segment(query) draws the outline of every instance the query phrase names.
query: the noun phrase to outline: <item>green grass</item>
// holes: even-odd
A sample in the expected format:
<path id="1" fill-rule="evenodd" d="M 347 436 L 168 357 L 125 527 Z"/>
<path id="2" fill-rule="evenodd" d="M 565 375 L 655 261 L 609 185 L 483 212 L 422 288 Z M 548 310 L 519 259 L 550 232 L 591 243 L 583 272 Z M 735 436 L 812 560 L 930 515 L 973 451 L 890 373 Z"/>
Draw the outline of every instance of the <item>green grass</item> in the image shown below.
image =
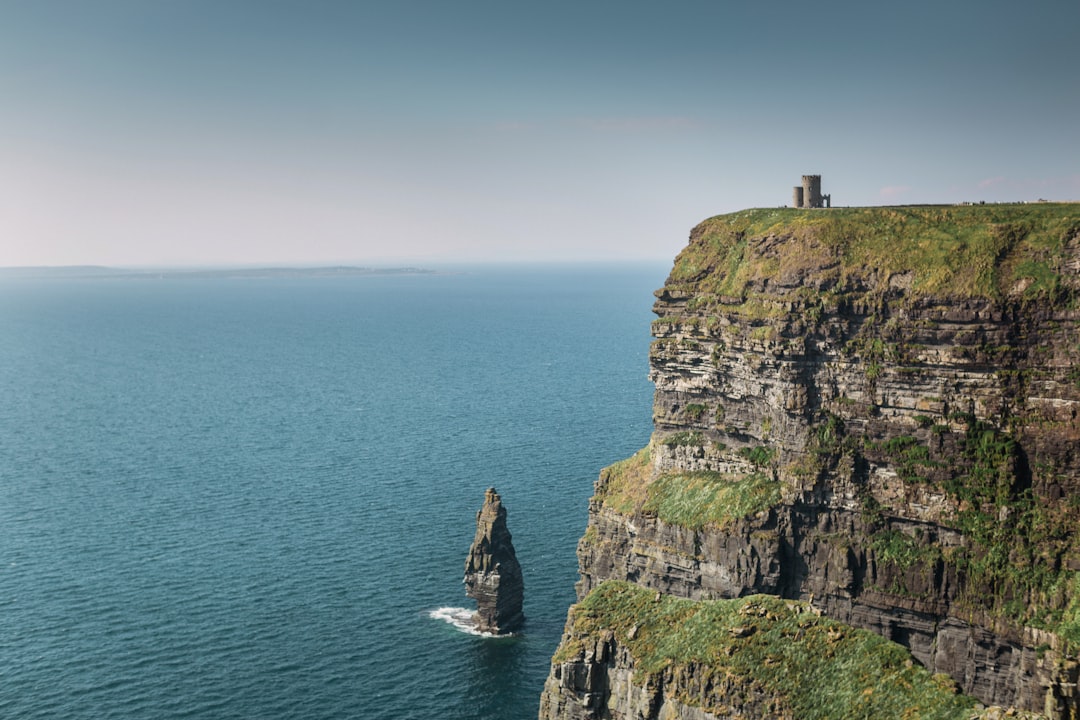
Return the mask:
<path id="1" fill-rule="evenodd" d="M 941 549 L 936 545 L 922 545 L 913 538 L 898 530 L 888 530 L 875 533 L 871 539 L 871 546 L 878 562 L 893 564 L 905 570 L 915 565 L 920 564 L 929 566 L 941 558 Z"/>
<path id="2" fill-rule="evenodd" d="M 687 446 L 701 446 L 704 442 L 704 437 L 702 433 L 697 431 L 679 431 L 671 434 L 665 437 L 660 441 L 663 445 L 672 447 Z"/>
<path id="3" fill-rule="evenodd" d="M 944 465 L 931 459 L 929 448 L 913 437 L 905 435 L 893 437 L 882 443 L 868 442 L 867 450 L 882 453 L 889 458 L 899 477 L 907 483 L 919 483 L 928 482 L 927 473 Z"/>
<path id="4" fill-rule="evenodd" d="M 618 642 L 628 648 L 635 661 L 635 682 L 642 685 L 664 672 L 692 672 L 697 682 L 680 684 L 678 696 L 681 702 L 710 711 L 720 711 L 737 697 L 746 696 L 773 703 L 787 715 L 808 720 L 823 718 L 908 718 L 945 719 L 969 717 L 975 701 L 956 693 L 951 679 L 933 675 L 916 663 L 904 648 L 868 631 L 858 630 L 813 614 L 806 604 L 760 595 L 725 601 L 693 601 L 666 596 L 624 582 L 608 581 L 599 586 L 571 611 L 569 641 L 563 643 L 553 661 L 566 662 L 579 655 L 586 637 L 612 631 Z"/>
<path id="5" fill-rule="evenodd" d="M 742 475 L 703 471 L 664 474 L 653 479 L 650 450 L 646 448 L 629 458 L 603 469 L 595 497 L 606 506 L 622 514 L 650 513 L 667 523 L 698 530 L 710 526 L 723 528 L 740 519 L 753 515 L 777 504 L 780 499 L 780 482 L 763 472 Z"/>
<path id="6" fill-rule="evenodd" d="M 776 447 L 763 446 L 748 447 L 740 448 L 738 452 L 739 456 L 749 461 L 754 465 L 758 467 L 766 467 L 772 462 L 776 454 Z M 766 432 L 763 428 L 763 432 Z"/>
<path id="7" fill-rule="evenodd" d="M 679 287 L 694 286 L 701 294 L 749 299 L 752 287 L 761 280 L 809 272 L 819 279 L 834 280 L 841 291 L 852 280 L 866 280 L 873 271 L 881 280 L 893 276 L 905 278 L 908 297 L 972 297 L 997 298 L 1023 287 L 1022 294 L 1028 299 L 1052 294 L 1060 287 L 1056 270 L 1063 250 L 1063 240 L 1080 230 L 1080 205 L 1068 203 L 1020 205 L 841 208 L 820 212 L 786 209 L 749 210 L 708 219 L 694 230 L 692 243 L 677 257 L 669 284 Z M 769 235 L 783 237 L 784 252 L 757 252 L 755 240 Z"/>
<path id="8" fill-rule="evenodd" d="M 780 483 L 769 476 L 760 472 L 747 475 L 735 475 L 706 471 L 662 475 L 647 487 L 647 497 L 642 509 L 646 512 L 652 512 L 664 522 L 696 530 L 711 526 L 723 528 L 738 520 L 765 510 L 780 502 Z"/>
<path id="9" fill-rule="evenodd" d="M 696 403 L 688 403 L 684 409 L 685 415 L 693 421 L 698 421 L 700 419 L 707 409 L 707 405 Z"/>
<path id="10" fill-rule="evenodd" d="M 1071 578 L 1065 581 L 1070 585 L 1071 597 L 1071 602 L 1064 613 L 1057 631 L 1064 638 L 1074 647 L 1080 647 L 1080 572 L 1073 572 Z"/>
<path id="11" fill-rule="evenodd" d="M 639 451 L 632 457 L 618 462 L 602 470 L 596 496 L 605 505 L 622 514 L 632 514 L 644 503 L 652 468 L 650 449 L 646 447 Z"/>

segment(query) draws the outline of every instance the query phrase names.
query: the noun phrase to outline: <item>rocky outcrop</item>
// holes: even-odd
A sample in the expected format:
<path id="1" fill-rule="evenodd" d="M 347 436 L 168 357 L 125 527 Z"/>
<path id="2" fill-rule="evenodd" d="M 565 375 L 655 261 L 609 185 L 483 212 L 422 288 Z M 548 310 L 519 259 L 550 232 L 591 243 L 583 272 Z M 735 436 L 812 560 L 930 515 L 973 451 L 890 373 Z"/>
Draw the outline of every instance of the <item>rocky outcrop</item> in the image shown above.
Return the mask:
<path id="1" fill-rule="evenodd" d="M 903 649 L 873 633 L 827 619 L 807 603 L 762 595 L 722 601 L 689 601 L 617 581 L 605 581 L 573 610 L 541 700 L 540 720 L 589 720 L 608 718 L 711 720 L 742 718 L 853 718 L 928 717 L 964 720 L 980 715 L 974 699 L 956 693 L 952 680 L 915 664 Z"/>
<path id="2" fill-rule="evenodd" d="M 507 634 L 519 631 L 524 623 L 523 604 L 523 578 L 506 522 L 507 513 L 495 488 L 486 490 L 484 504 L 477 514 L 477 530 L 466 561 L 464 581 L 467 595 L 477 601 L 477 611 L 473 619 L 474 626 L 481 632 L 496 634 Z"/>
<path id="3" fill-rule="evenodd" d="M 579 602 L 610 579 L 689 599 L 737 598 L 760 592 L 810 603 L 826 617 L 876 633 L 909 649 L 918 664 L 953 678 L 960 690 L 985 703 L 1035 710 L 1053 718 L 1080 718 L 1077 653 L 1080 642 L 1080 307 L 1080 205 L 971 208 L 878 208 L 820 212 L 752 211 L 710 219 L 696 228 L 657 299 L 650 357 L 655 430 L 649 449 L 602 472 L 590 505 L 589 526 L 579 545 Z M 560 681 L 549 680 L 545 708 L 555 705 Z"/>
<path id="4" fill-rule="evenodd" d="M 612 632 L 586 635 L 580 638 L 584 646 L 572 658 L 554 665 L 541 697 L 540 720 L 589 720 L 608 717 L 643 718 L 678 718 L 682 720 L 717 720 L 719 716 L 665 695 L 663 680 L 646 680 L 635 672 L 636 665 L 630 650 L 617 642 Z"/>

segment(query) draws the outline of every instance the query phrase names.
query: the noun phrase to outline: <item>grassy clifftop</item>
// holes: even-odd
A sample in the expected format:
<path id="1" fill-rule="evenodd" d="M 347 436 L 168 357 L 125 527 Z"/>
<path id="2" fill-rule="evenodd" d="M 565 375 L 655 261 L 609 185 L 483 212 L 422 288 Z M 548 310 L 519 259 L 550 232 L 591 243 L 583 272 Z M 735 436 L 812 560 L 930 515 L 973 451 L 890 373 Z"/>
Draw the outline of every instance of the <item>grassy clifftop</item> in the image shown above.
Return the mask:
<path id="1" fill-rule="evenodd" d="M 720 601 L 694 601 L 661 595 L 625 582 L 609 581 L 598 587 L 574 608 L 568 625 L 569 637 L 594 637 L 610 631 L 618 643 L 628 648 L 635 661 L 635 670 L 651 677 L 667 674 L 682 681 L 676 686 L 686 689 L 679 698 L 684 703 L 710 711 L 727 712 L 731 702 L 766 703 L 782 716 L 804 718 L 970 718 L 976 701 L 956 693 L 954 684 L 947 676 L 934 675 L 916 663 L 904 648 L 874 634 L 817 616 L 807 604 L 763 595 Z M 554 662 L 571 661 L 583 648 L 565 640 Z M 721 688 L 726 692 L 704 692 L 695 698 L 692 689 Z"/>
<path id="2" fill-rule="evenodd" d="M 852 286 L 902 284 L 909 299 L 921 296 L 994 298 L 1018 294 L 1030 297 L 1056 292 L 1068 239 L 1080 232 L 1080 205 L 1067 203 L 1005 205 L 844 208 L 812 211 L 795 209 L 755 209 L 709 218 L 693 230 L 690 245 L 678 256 L 667 287 L 689 287 L 727 297 L 745 296 L 750 288 L 764 280 L 790 280 L 793 288 L 806 276 L 813 276 L 815 285 Z M 783 240 L 784 252 L 775 252 L 769 240 Z"/>

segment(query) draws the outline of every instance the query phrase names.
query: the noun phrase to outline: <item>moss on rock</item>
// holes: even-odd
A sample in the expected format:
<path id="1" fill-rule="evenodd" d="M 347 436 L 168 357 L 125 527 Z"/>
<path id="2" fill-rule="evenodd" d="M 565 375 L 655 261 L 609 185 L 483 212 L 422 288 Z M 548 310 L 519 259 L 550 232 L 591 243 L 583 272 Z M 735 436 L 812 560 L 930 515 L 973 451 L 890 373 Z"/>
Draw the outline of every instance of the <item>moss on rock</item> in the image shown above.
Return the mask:
<path id="1" fill-rule="evenodd" d="M 567 637 L 553 662 L 569 662 L 584 649 L 573 638 L 598 637 L 610 631 L 618 643 L 628 648 L 635 661 L 635 682 L 646 684 L 666 672 L 674 675 L 693 674 L 696 688 L 725 688 L 726 692 L 683 693 L 679 700 L 712 712 L 725 707 L 733 693 L 765 697 L 788 716 L 811 720 L 818 718 L 969 718 L 976 704 L 973 699 L 956 693 L 954 682 L 944 676 L 933 674 L 913 661 L 906 649 L 873 633 L 820 617 L 805 603 L 758 595 L 731 600 L 695 601 L 661 595 L 626 582 L 608 581 L 599 586 L 571 611 Z"/>

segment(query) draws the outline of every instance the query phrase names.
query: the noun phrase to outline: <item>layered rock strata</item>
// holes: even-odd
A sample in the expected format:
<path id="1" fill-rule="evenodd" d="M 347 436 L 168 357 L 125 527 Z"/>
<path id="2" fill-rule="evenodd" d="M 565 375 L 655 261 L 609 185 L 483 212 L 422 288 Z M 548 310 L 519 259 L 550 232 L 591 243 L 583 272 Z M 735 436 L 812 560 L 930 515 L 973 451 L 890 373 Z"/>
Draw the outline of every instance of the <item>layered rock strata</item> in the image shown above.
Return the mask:
<path id="1" fill-rule="evenodd" d="M 496 634 L 508 634 L 520 630 L 524 623 L 523 604 L 523 578 L 506 521 L 507 513 L 495 488 L 486 490 L 483 507 L 478 511 L 476 532 L 466 560 L 464 581 L 467 595 L 477 601 L 477 611 L 472 622 L 478 631 Z"/>
<path id="2" fill-rule="evenodd" d="M 1080 626 L 1080 205 L 888 208 L 825 211 L 752 211 L 714 218 L 698 226 L 657 298 L 650 355 L 655 431 L 649 449 L 602 472 L 591 502 L 588 528 L 579 545 L 579 601 L 607 580 L 623 580 L 665 594 L 694 599 L 735 598 L 760 592 L 810 603 L 825 616 L 900 643 L 927 669 L 950 676 L 962 691 L 985 703 L 1021 707 L 1054 718 L 1080 718 L 1077 653 Z M 546 708 L 579 692 L 549 681 Z M 564 717 L 620 717 L 610 711 Z M 634 665 L 606 664 L 608 673 Z M 699 717 L 681 710 L 669 717 Z"/>

